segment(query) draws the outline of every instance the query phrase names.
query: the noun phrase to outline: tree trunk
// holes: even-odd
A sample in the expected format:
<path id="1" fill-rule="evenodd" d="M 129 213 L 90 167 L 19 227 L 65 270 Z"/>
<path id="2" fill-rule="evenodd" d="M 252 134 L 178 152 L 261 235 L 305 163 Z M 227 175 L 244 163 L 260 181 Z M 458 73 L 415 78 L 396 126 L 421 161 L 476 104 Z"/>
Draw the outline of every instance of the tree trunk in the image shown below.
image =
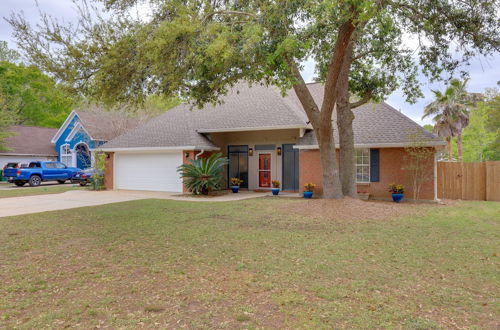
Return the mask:
<path id="1" fill-rule="evenodd" d="M 340 157 L 340 177 L 342 185 L 342 191 L 345 196 L 357 197 L 355 162 L 354 133 L 353 134 L 352 122 L 354 118 L 354 115 L 349 105 L 340 106 L 337 102 L 337 122 L 339 133 Z"/>
<path id="2" fill-rule="evenodd" d="M 452 148 L 451 137 L 447 137 L 446 140 L 447 144 L 448 156 L 448 160 L 451 161 L 452 161 Z"/>
<path id="3" fill-rule="evenodd" d="M 320 129 L 315 131 L 318 141 L 322 171 L 323 193 L 323 198 L 330 199 L 338 199 L 343 197 L 342 191 L 342 187 L 340 182 L 338 169 L 336 156 L 336 152 L 333 134 L 333 129 L 331 121 L 328 122 L 324 121 L 320 124 Z"/>
<path id="4" fill-rule="evenodd" d="M 354 117 L 349 100 L 349 74 L 352 61 L 353 43 L 351 42 L 347 48 L 345 57 L 339 77 L 336 90 L 337 94 L 336 113 L 337 111 L 337 125 L 339 133 L 340 159 L 340 178 L 342 186 L 342 192 L 344 196 L 357 197 L 355 162 L 354 135 L 352 124 Z"/>
<path id="5" fill-rule="evenodd" d="M 458 159 L 461 163 L 462 159 L 462 137 L 461 133 L 458 133 L 457 136 L 457 143 Z"/>
<path id="6" fill-rule="evenodd" d="M 343 197 L 338 168 L 333 133 L 332 116 L 334 107 L 336 103 L 336 93 L 338 80 L 344 59 L 346 50 L 349 45 L 352 35 L 356 28 L 353 22 L 357 19 L 359 12 L 353 12 L 352 18 L 342 24 L 337 35 L 337 39 L 333 51 L 328 67 L 325 83 L 323 102 L 320 110 L 314 100 L 301 75 L 297 65 L 293 59 L 287 59 L 292 75 L 296 78 L 297 82 L 293 87 L 315 131 L 319 146 L 322 171 L 323 189 L 323 198 L 341 198 Z"/>

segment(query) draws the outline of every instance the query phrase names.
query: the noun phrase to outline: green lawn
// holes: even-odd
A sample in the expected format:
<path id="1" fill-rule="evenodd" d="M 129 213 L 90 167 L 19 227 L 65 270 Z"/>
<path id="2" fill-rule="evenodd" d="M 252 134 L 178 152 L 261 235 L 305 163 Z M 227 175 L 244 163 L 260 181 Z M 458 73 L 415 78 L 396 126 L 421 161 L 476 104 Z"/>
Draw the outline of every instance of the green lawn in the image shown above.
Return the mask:
<path id="1" fill-rule="evenodd" d="M 61 185 L 44 185 L 37 187 L 31 187 L 27 186 L 19 188 L 14 186 L 13 184 L 2 184 L 1 187 L 9 187 L 5 189 L 0 189 L 0 198 L 16 197 L 37 195 L 54 194 L 60 193 L 72 190 L 83 189 L 78 185 L 69 184 Z"/>
<path id="2" fill-rule="evenodd" d="M 0 328 L 124 327 L 199 328 L 401 328 L 418 329 L 441 328 L 498 328 L 500 317 L 499 293 L 500 202 L 464 202 L 451 206 L 417 206 L 421 211 L 416 215 L 396 219 L 344 221 L 293 215 L 288 210 L 308 201 L 274 198 L 225 203 L 206 203 L 147 200 L 0 219 Z"/>

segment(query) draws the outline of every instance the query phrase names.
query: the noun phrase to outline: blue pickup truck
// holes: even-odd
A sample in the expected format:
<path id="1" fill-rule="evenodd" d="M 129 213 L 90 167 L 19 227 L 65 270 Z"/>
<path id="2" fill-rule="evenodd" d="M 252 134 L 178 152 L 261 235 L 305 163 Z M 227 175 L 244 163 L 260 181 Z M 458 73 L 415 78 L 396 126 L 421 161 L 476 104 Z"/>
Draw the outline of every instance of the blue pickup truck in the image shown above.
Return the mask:
<path id="1" fill-rule="evenodd" d="M 22 186 L 28 183 L 31 187 L 38 186 L 45 181 L 56 181 L 62 184 L 69 180 L 74 180 L 75 175 L 81 171 L 80 169 L 66 166 L 65 164 L 58 162 L 50 161 L 38 161 L 36 162 L 31 162 L 26 168 L 5 168 L 3 176 L 6 177 L 8 182 L 13 183 L 18 186 Z"/>

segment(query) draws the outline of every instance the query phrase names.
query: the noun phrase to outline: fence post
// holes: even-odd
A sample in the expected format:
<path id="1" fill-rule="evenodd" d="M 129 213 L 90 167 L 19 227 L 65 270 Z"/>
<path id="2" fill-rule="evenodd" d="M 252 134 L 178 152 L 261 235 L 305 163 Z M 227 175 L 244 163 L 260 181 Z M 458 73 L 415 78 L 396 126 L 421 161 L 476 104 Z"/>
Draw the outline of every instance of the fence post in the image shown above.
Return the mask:
<path id="1" fill-rule="evenodd" d="M 464 165 L 463 161 L 460 160 L 460 174 L 461 184 L 460 186 L 461 190 L 460 192 L 461 200 L 465 200 L 466 198 L 466 192 L 464 188 L 466 183 L 466 174 L 464 170 Z"/>
<path id="2" fill-rule="evenodd" d="M 485 200 L 487 201 L 491 200 L 489 199 L 490 195 L 490 189 L 489 182 L 490 170 L 488 164 L 490 162 L 486 161 L 485 162 L 485 176 L 486 180 L 485 189 L 486 190 L 485 195 Z"/>

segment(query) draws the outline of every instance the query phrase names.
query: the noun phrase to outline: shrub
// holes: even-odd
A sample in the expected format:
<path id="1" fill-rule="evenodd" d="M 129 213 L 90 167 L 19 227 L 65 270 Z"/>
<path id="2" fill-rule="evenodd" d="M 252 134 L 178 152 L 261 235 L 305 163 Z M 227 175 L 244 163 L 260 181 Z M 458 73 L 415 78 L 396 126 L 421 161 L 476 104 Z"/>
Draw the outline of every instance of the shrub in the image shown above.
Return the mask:
<path id="1" fill-rule="evenodd" d="M 90 186 L 92 190 L 101 190 L 105 188 L 104 183 L 104 177 L 106 162 L 107 155 L 103 152 L 101 151 L 97 151 L 94 155 L 94 170 L 90 180 L 91 185 Z"/>
<path id="2" fill-rule="evenodd" d="M 280 181 L 278 180 L 272 180 L 272 184 L 273 188 L 279 188 L 280 186 Z"/>
<path id="3" fill-rule="evenodd" d="M 190 164 L 184 164 L 178 167 L 177 171 L 179 172 L 184 181 L 186 188 L 191 192 L 195 194 L 202 194 L 206 195 L 213 190 L 219 190 L 223 176 L 224 166 L 229 163 L 227 158 L 223 157 L 221 153 L 217 153 L 205 158 L 190 160 Z"/>

